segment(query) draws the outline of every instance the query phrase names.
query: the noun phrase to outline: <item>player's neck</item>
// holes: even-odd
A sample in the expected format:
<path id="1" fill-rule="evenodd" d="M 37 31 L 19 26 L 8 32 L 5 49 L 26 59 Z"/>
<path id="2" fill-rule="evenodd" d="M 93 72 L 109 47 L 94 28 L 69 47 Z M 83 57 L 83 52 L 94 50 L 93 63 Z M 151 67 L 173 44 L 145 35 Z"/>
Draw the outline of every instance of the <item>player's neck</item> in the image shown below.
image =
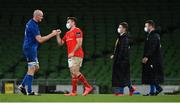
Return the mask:
<path id="1" fill-rule="evenodd" d="M 76 26 L 72 26 L 70 30 L 72 30 L 76 28 Z"/>
<path id="2" fill-rule="evenodd" d="M 34 17 L 33 19 L 34 21 L 38 23 L 38 22 Z"/>

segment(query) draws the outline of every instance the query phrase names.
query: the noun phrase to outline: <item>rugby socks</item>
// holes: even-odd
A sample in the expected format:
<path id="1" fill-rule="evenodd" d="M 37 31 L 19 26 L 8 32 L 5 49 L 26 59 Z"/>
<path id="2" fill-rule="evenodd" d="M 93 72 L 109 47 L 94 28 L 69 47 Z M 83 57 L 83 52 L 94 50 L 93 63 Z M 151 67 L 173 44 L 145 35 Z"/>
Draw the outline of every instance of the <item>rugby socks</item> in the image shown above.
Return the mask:
<path id="1" fill-rule="evenodd" d="M 78 77 L 78 80 L 86 87 L 91 88 L 90 84 L 88 83 L 86 79 L 83 75 L 84 74 L 80 74 Z"/>
<path id="2" fill-rule="evenodd" d="M 76 93 L 77 91 L 77 86 L 78 78 L 77 77 L 73 77 L 72 80 L 72 93 Z"/>
<path id="3" fill-rule="evenodd" d="M 21 84 L 24 88 L 28 80 L 27 75 L 28 75 L 27 73 L 24 77 L 24 78 Z"/>
<path id="4" fill-rule="evenodd" d="M 150 94 L 154 94 L 155 92 L 155 85 L 152 85 L 151 83 L 150 88 Z"/>
<path id="5" fill-rule="evenodd" d="M 31 93 L 32 91 L 32 85 L 33 75 L 27 75 L 27 83 L 28 89 L 28 93 Z"/>

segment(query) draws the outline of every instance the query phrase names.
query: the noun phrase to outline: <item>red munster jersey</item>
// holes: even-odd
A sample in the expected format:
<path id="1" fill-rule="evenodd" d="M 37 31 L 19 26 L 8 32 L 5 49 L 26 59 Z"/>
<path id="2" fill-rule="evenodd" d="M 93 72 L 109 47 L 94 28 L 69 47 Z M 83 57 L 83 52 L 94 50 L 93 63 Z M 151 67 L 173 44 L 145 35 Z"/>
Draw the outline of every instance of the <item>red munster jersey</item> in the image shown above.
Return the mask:
<path id="1" fill-rule="evenodd" d="M 76 39 L 79 38 L 83 38 L 83 34 L 81 30 L 78 28 L 74 28 L 74 29 L 67 32 L 66 33 L 62 40 L 65 42 L 66 42 L 67 47 L 67 51 L 68 55 L 73 51 L 77 43 Z M 75 50 L 74 56 L 84 58 L 84 53 L 82 47 L 80 47 L 76 52 Z"/>

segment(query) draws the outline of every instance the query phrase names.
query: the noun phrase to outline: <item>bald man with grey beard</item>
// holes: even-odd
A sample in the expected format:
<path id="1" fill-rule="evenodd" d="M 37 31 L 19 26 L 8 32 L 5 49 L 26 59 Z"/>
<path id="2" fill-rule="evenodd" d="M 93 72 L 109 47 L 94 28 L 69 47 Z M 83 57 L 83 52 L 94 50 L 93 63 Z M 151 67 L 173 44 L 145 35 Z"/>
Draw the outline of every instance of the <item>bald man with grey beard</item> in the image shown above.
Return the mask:
<path id="1" fill-rule="evenodd" d="M 28 66 L 28 70 L 26 75 L 25 75 L 23 80 L 21 84 L 19 85 L 18 89 L 25 95 L 40 95 L 37 93 L 32 91 L 32 82 L 34 75 L 39 69 L 38 55 L 37 54 L 39 45 L 45 42 L 51 38 L 57 35 L 62 31 L 58 30 L 54 30 L 49 34 L 45 36 L 41 36 L 41 35 L 38 24 L 39 23 L 42 21 L 43 17 L 43 12 L 40 10 L 35 10 L 33 14 L 33 18 L 29 20 L 27 24 L 26 25 L 24 36 L 23 51 L 25 57 L 27 61 Z M 25 86 L 27 86 L 27 91 L 25 87 Z"/>

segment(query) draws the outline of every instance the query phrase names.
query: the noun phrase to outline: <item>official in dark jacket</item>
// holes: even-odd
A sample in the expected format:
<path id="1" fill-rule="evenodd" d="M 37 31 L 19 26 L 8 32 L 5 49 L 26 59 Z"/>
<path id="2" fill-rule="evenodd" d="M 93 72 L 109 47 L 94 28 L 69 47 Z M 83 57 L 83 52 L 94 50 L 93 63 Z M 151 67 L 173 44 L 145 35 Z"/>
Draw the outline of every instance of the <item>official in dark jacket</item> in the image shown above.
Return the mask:
<path id="1" fill-rule="evenodd" d="M 116 96 L 121 96 L 123 95 L 123 91 L 125 86 L 128 86 L 129 88 L 130 95 L 132 95 L 134 91 L 134 89 L 131 84 L 130 77 L 130 70 L 129 53 L 129 49 L 130 45 L 129 47 L 128 30 L 128 24 L 126 22 L 122 22 L 122 24 L 121 22 L 118 28 L 118 31 L 119 35 L 116 42 L 114 51 L 114 55 L 111 56 L 111 59 L 112 57 L 114 61 L 113 65 L 112 80 L 112 86 L 114 87 L 118 87 L 118 91 L 115 92 Z"/>
<path id="2" fill-rule="evenodd" d="M 161 86 L 158 84 L 163 83 L 164 80 L 163 75 L 162 56 L 161 49 L 160 36 L 155 30 L 155 23 L 151 20 L 147 20 L 145 24 L 145 28 L 144 29 L 147 34 L 146 41 L 145 39 L 144 52 L 142 62 L 143 63 L 142 74 L 142 84 L 146 84 L 150 85 L 150 92 L 146 96 L 158 95 L 162 90 Z"/>

